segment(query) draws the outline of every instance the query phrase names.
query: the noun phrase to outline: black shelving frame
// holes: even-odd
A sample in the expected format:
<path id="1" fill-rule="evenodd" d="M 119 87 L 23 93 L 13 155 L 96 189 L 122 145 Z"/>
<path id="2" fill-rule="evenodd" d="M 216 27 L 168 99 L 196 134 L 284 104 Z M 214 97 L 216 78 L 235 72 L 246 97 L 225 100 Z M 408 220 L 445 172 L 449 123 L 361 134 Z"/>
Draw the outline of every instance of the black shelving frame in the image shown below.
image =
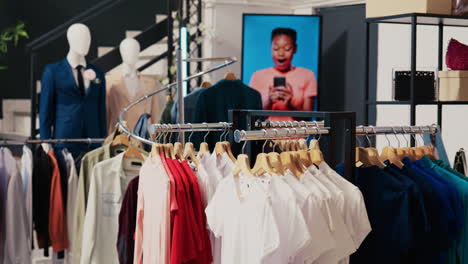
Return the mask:
<path id="1" fill-rule="evenodd" d="M 231 130 L 250 130 L 261 129 L 256 126 L 258 121 L 264 121 L 267 117 L 272 116 L 292 117 L 312 119 L 313 118 L 319 121 L 324 121 L 324 126 L 330 128 L 329 134 L 319 141 L 323 153 L 328 164 L 334 169 L 339 163 L 344 162 L 344 176 L 354 183 L 355 177 L 355 172 L 354 168 L 355 158 L 356 136 L 356 112 L 329 112 L 297 111 L 278 111 L 256 110 L 229 110 L 229 122 L 233 124 Z M 246 152 L 251 159 L 251 163 L 254 164 L 254 159 L 262 150 L 263 141 L 250 141 L 246 143 Z M 243 143 L 232 143 L 233 150 L 237 155 Z M 230 133 L 230 141 L 234 142 L 232 137 L 234 133 Z"/>
<path id="2" fill-rule="evenodd" d="M 410 105 L 410 125 L 414 126 L 416 121 L 416 109 L 417 105 L 437 105 L 437 123 L 442 129 L 442 110 L 444 105 L 467 105 L 468 101 L 418 101 L 415 97 L 415 77 L 417 69 L 417 25 L 426 25 L 438 27 L 438 71 L 443 70 L 443 64 L 444 52 L 443 47 L 444 27 L 468 27 L 468 18 L 449 15 L 428 14 L 418 13 L 408 13 L 399 15 L 370 18 L 366 19 L 366 98 L 366 124 L 369 125 L 370 116 L 376 116 L 377 105 Z M 374 93 L 375 98 L 370 98 L 371 89 L 377 90 L 377 86 L 373 87 L 369 84 L 370 32 L 370 24 L 380 24 L 382 23 L 391 24 L 403 24 L 411 26 L 411 60 L 410 101 L 376 101 L 377 93 Z M 414 147 L 414 138 L 411 138 L 411 143 Z"/>

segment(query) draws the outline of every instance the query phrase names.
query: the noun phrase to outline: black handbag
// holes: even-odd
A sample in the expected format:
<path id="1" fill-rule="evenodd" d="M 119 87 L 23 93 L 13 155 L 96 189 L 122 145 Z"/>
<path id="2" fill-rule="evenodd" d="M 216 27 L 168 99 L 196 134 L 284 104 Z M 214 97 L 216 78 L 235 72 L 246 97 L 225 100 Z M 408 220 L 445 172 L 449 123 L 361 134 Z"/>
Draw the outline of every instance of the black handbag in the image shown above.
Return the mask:
<path id="1" fill-rule="evenodd" d="M 415 84 L 414 97 L 416 101 L 421 102 L 428 102 L 436 100 L 436 90 L 435 73 L 432 71 L 417 71 L 415 78 Z M 410 101 L 411 71 L 396 71 L 395 73 L 394 96 L 394 100 L 399 101 Z"/>

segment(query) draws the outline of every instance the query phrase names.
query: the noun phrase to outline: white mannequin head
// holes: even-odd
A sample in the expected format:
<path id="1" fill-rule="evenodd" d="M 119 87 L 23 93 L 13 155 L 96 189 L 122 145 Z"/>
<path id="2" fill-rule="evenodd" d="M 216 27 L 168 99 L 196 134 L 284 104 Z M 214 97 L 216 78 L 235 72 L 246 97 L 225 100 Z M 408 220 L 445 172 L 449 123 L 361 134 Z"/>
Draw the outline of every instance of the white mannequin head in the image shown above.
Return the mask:
<path id="1" fill-rule="evenodd" d="M 138 62 L 140 51 L 140 45 L 138 41 L 133 38 L 126 38 L 121 42 L 120 47 L 120 51 L 123 63 L 128 65 L 129 66 L 133 66 Z"/>
<path id="2" fill-rule="evenodd" d="M 91 36 L 89 28 L 86 25 L 78 23 L 70 26 L 67 32 L 67 37 L 70 48 L 70 53 L 74 53 L 77 55 L 81 56 L 85 56 L 88 54 L 91 42 Z"/>

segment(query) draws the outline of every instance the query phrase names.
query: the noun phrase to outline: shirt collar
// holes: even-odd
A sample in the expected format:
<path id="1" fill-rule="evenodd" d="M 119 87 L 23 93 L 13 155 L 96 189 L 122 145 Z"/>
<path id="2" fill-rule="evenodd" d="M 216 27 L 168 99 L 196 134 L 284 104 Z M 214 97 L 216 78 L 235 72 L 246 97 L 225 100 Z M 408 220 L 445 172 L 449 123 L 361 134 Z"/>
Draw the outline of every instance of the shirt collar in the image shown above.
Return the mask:
<path id="1" fill-rule="evenodd" d="M 87 66 L 87 65 L 86 61 L 84 57 L 81 57 L 79 61 L 77 62 L 79 63 L 77 63 L 71 59 L 70 55 L 67 55 L 67 60 L 70 66 L 75 70 L 78 65 L 82 65 L 85 69 Z"/>
<path id="2" fill-rule="evenodd" d="M 124 179 L 125 178 L 125 174 L 123 170 L 123 160 L 125 152 L 123 152 L 112 158 L 113 162 L 112 168 L 112 172 L 119 175 L 120 177 L 120 178 Z"/>

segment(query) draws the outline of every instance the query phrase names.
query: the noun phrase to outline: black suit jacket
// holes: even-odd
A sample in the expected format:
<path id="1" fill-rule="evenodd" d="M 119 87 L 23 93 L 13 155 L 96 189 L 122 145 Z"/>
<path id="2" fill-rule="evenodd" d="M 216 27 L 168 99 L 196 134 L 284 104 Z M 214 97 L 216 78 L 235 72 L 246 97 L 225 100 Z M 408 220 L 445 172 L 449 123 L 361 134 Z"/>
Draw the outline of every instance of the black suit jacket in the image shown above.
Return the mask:
<path id="1" fill-rule="evenodd" d="M 200 92 L 197 103 L 196 109 L 194 115 L 194 123 L 209 123 L 228 122 L 228 111 L 232 109 L 241 109 L 262 110 L 262 105 L 261 96 L 259 92 L 246 85 L 239 80 L 227 80 L 223 79 L 211 87 Z M 211 150 L 219 139 L 221 132 L 214 133 L 212 131 L 207 138 Z M 194 142 L 195 144 L 203 141 L 203 138 L 206 133 L 197 133 L 196 138 L 198 142 Z"/>

